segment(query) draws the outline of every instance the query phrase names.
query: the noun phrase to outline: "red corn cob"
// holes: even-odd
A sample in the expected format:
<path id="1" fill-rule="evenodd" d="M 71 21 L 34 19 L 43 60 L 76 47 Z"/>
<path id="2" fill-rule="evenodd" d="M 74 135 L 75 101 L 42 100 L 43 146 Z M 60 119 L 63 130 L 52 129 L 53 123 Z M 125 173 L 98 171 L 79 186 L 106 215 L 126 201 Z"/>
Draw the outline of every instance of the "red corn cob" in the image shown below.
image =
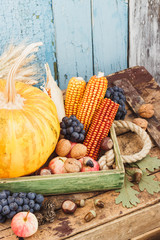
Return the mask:
<path id="1" fill-rule="evenodd" d="M 78 111 L 76 116 L 84 126 L 84 129 L 87 131 L 90 125 L 95 112 L 98 108 L 101 103 L 101 102 L 105 95 L 107 88 L 108 82 L 104 74 L 100 73 L 99 74 L 98 76 L 92 76 L 88 83 L 83 97 L 80 105 L 79 106 Z"/>
<path id="2" fill-rule="evenodd" d="M 119 104 L 118 104 L 114 102 L 109 99 L 105 98 L 102 102 L 100 106 L 96 112 L 92 120 L 92 122 L 87 135 L 85 139 L 83 144 L 86 146 L 87 146 L 87 155 L 95 160 L 97 160 L 98 154 L 100 149 L 100 145 L 103 138 L 107 136 L 111 127 L 115 117 L 118 110 Z"/>

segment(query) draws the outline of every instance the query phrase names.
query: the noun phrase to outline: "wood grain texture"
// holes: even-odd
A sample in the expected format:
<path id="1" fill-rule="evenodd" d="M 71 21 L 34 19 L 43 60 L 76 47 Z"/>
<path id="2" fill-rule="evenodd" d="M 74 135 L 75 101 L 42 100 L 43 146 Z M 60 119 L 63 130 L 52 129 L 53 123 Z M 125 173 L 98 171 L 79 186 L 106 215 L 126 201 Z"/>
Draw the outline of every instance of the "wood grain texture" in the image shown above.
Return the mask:
<path id="1" fill-rule="evenodd" d="M 160 0 L 130 0 L 129 3 L 130 8 L 129 11 L 130 12 L 129 23 L 130 27 L 129 36 L 130 41 L 129 46 L 129 67 L 136 65 L 142 65 L 152 74 L 156 81 L 160 84 L 160 61 L 159 57 L 160 53 Z"/>
<path id="2" fill-rule="evenodd" d="M 129 68 L 119 72 L 112 74 L 108 76 L 107 77 L 109 85 L 109 86 L 113 86 L 113 82 L 117 80 L 126 79 L 128 79 L 133 86 L 144 100 L 146 103 L 150 103 L 153 104 L 155 110 L 158 114 L 160 111 L 160 87 L 149 72 L 143 67 L 141 66 L 137 66 L 135 67 Z M 159 122 L 160 121 L 160 117 L 158 117 Z"/>
<path id="3" fill-rule="evenodd" d="M 41 70 L 42 78 L 45 74 L 45 70 L 44 65 L 47 60 L 54 75 L 54 63 L 56 62 L 55 53 L 55 47 L 54 26 L 54 22 L 52 8 L 52 4 L 51 0 L 46 1 L 42 0 L 24 0 L 26 1 L 17 0 L 13 1 L 11 0 L 3 1 L 5 0 L 0 0 L 0 4 L 1 8 L 0 13 L 0 28 L 1 32 L 0 37 L 0 55 L 3 51 L 5 46 L 11 43 L 17 44 L 23 41 L 30 43 L 39 41 L 43 41 L 43 45 L 37 54 L 37 61 Z"/>
<path id="4" fill-rule="evenodd" d="M 124 91 L 126 97 L 126 101 L 137 115 L 137 117 L 140 117 L 138 113 L 138 111 L 141 105 L 145 104 L 145 102 L 141 96 L 138 93 L 131 83 L 126 79 L 121 79 L 123 80 L 118 80 L 114 82 L 116 86 L 121 87 Z M 160 118 L 160 114 L 157 112 L 155 112 L 153 117 L 148 119 L 147 120 L 148 123 L 147 130 L 152 138 L 153 138 L 156 144 L 160 147 L 160 124 L 158 120 Z"/>
<path id="5" fill-rule="evenodd" d="M 93 44 L 94 72 L 96 75 L 98 71 L 102 71 L 107 75 L 121 70 L 127 68 L 127 59 L 128 37 L 128 1 L 122 0 L 92 0 L 92 12 Z"/>
<path id="6" fill-rule="evenodd" d="M 126 237 L 132 237 L 142 233 L 146 230 L 147 231 L 159 226 L 160 214 L 160 194 L 149 195 L 146 191 L 142 192 L 139 196 L 140 200 L 140 204 L 135 207 L 129 209 L 123 208 L 121 204 L 115 205 L 115 198 L 119 195 L 113 191 L 109 191 L 97 196 L 93 197 L 87 200 L 85 206 L 82 208 L 78 208 L 74 214 L 75 215 L 68 215 L 63 213 L 62 210 L 57 211 L 57 219 L 53 223 L 47 224 L 40 226 L 37 233 L 27 240 L 45 240 L 43 239 L 52 240 L 65 239 L 70 237 L 70 239 L 102 239 L 106 239 L 106 234 L 113 236 L 117 236 L 117 238 L 108 238 L 116 240 L 114 239 L 125 240 L 123 238 L 126 233 Z M 1 229 L 0 234 L 2 240 L 14 240 L 16 239 L 12 232 L 10 228 L 10 222 L 9 220 L 4 224 L 0 224 Z M 88 213 L 90 209 L 96 209 L 97 217 L 90 222 L 86 223 L 84 220 L 84 216 Z M 103 209 L 95 208 L 94 203 L 95 199 L 100 199 L 105 203 L 105 207 Z M 160 181 L 160 172 L 156 176 Z M 98 231 L 98 226 L 101 231 Z M 96 236 L 96 229 L 98 234 Z M 83 233 L 84 235 L 80 234 Z"/>
<path id="7" fill-rule="evenodd" d="M 75 0 L 77 1 L 71 0 L 53 0 L 53 11 L 55 19 L 56 43 L 56 52 L 58 67 L 58 73 L 60 85 L 61 89 L 65 89 L 67 86 L 70 78 L 76 76 L 82 77 L 87 81 L 93 75 L 92 66 L 92 52 L 91 29 L 91 21 L 90 0 Z"/>

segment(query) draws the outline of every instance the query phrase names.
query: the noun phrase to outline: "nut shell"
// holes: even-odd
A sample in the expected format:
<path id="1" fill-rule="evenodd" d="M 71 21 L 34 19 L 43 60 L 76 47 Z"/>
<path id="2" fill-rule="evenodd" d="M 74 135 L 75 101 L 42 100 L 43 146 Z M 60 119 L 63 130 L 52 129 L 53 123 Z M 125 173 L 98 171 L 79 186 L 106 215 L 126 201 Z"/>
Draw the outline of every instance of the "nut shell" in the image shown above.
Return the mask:
<path id="1" fill-rule="evenodd" d="M 140 118 L 135 118 L 132 122 L 137 125 L 141 127 L 142 129 L 146 130 L 148 125 L 148 124 L 147 120 Z"/>
<path id="2" fill-rule="evenodd" d="M 106 137 L 102 139 L 101 144 L 101 149 L 107 151 L 113 148 L 113 142 L 111 138 L 110 137 Z"/>
<path id="3" fill-rule="evenodd" d="M 82 166 L 81 162 L 73 158 L 69 158 L 65 161 L 64 166 L 65 170 L 69 173 L 80 172 L 82 167 Z"/>
<path id="4" fill-rule="evenodd" d="M 76 211 L 77 207 L 77 206 L 73 201 L 69 200 L 65 200 L 62 204 L 62 208 L 63 212 L 68 214 L 72 214 Z"/>
<path id="5" fill-rule="evenodd" d="M 87 147 L 84 145 L 79 143 L 79 144 L 74 145 L 74 146 L 71 150 L 70 154 L 71 158 L 74 158 L 79 159 L 85 157 L 85 156 L 87 153 Z"/>
<path id="6" fill-rule="evenodd" d="M 138 113 L 141 117 L 146 118 L 151 118 L 154 114 L 154 108 L 152 104 L 145 104 L 141 105 L 141 106 L 138 111 Z"/>
<path id="7" fill-rule="evenodd" d="M 69 153 L 71 149 L 71 142 L 69 140 L 65 139 L 61 139 L 58 143 L 55 150 L 57 154 L 58 155 L 62 157 L 68 156 L 66 155 Z"/>

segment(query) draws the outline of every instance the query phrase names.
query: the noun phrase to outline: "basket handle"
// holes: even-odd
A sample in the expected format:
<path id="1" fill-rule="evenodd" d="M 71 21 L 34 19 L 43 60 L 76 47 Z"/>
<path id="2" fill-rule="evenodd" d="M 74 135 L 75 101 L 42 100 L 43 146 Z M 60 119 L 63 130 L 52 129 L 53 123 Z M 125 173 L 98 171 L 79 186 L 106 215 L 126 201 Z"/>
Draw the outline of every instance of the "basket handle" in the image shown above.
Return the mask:
<path id="1" fill-rule="evenodd" d="M 123 161 L 123 163 L 134 163 L 143 159 L 149 152 L 152 146 L 152 144 L 149 136 L 145 130 L 133 123 L 129 121 L 126 121 L 120 120 L 118 121 L 114 121 L 114 123 L 113 124 L 115 129 L 118 128 L 122 128 L 128 130 L 132 130 L 130 131 L 134 132 L 142 139 L 143 143 L 143 147 L 140 152 L 136 153 L 132 155 L 121 155 L 121 157 Z M 113 150 L 111 150 L 107 152 L 106 153 L 101 159 L 100 157 L 99 161 L 100 169 L 105 169 L 108 162 L 108 164 L 110 164 L 114 162 L 114 154 Z"/>

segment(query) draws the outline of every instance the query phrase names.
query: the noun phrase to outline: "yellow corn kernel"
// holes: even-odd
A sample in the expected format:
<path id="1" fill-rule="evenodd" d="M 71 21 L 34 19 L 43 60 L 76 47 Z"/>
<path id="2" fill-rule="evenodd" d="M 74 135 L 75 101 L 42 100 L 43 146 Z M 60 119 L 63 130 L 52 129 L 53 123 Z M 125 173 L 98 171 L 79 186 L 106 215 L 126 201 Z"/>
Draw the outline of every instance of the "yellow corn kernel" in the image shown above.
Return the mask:
<path id="1" fill-rule="evenodd" d="M 65 107 L 65 112 L 67 117 L 70 117 L 72 115 L 76 115 L 78 110 L 78 108 L 82 100 L 84 93 L 86 85 L 86 83 L 83 78 L 79 77 L 74 77 L 72 78 L 71 78 L 68 84 L 67 91 L 66 90 Z"/>

